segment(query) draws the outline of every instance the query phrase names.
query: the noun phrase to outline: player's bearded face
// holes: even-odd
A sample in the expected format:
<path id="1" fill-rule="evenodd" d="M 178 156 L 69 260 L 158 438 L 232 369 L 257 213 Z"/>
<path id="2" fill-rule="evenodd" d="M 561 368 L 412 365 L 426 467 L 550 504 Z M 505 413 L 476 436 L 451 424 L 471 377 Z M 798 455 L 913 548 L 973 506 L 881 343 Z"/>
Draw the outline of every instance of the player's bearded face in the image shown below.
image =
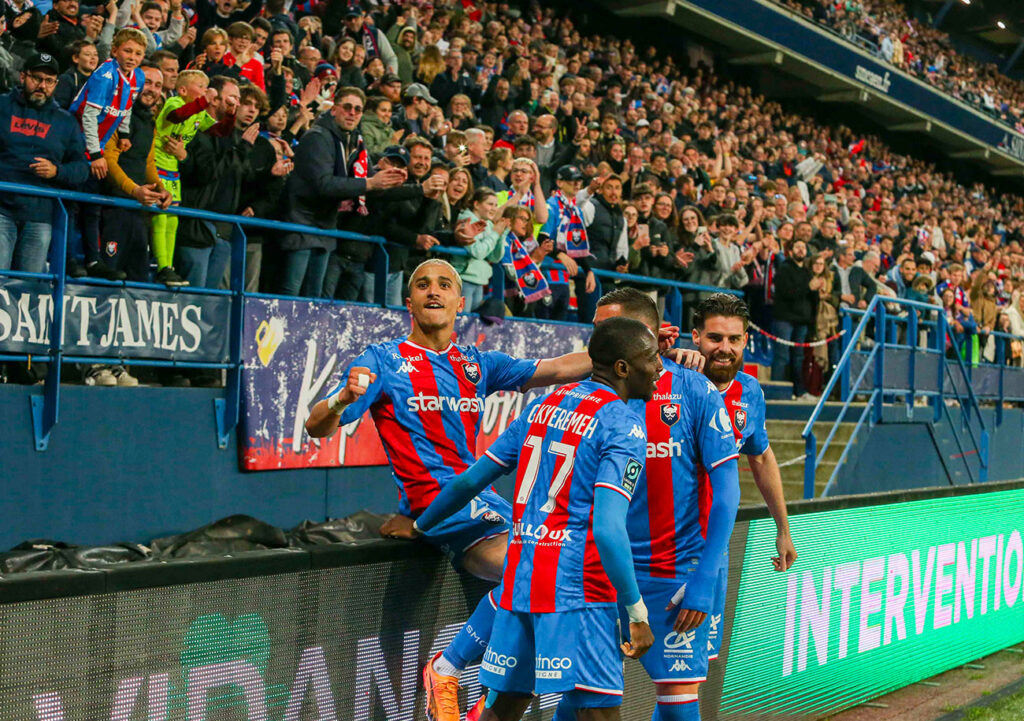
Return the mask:
<path id="1" fill-rule="evenodd" d="M 741 318 L 716 316 L 706 319 L 703 331 L 694 330 L 693 339 L 706 361 L 704 373 L 713 383 L 722 384 L 731 381 L 742 367 L 743 361 L 743 352 L 748 338 Z"/>

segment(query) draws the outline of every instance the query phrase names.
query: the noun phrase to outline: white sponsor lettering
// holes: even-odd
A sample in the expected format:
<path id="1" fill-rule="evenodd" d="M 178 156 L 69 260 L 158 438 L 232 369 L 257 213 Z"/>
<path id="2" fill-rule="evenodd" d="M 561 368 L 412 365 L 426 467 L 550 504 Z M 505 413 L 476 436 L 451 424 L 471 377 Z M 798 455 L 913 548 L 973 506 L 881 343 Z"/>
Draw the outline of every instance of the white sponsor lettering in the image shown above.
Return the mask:
<path id="1" fill-rule="evenodd" d="M 513 536 L 523 539 L 527 539 L 536 542 L 556 543 L 560 545 L 567 542 L 571 542 L 571 535 L 572 531 L 568 529 L 549 529 L 543 524 L 536 526 L 529 523 L 518 522 L 513 524 Z"/>
<path id="2" fill-rule="evenodd" d="M 887 94 L 891 85 L 890 72 L 885 70 L 884 76 L 877 73 L 867 68 L 858 65 L 855 69 L 855 78 L 871 87 Z"/>
<path id="3" fill-rule="evenodd" d="M 484 408 L 484 399 L 478 396 L 468 397 L 434 396 L 430 396 L 420 393 L 407 399 L 408 408 L 412 412 L 446 411 L 459 412 L 482 412 Z"/>
<path id="4" fill-rule="evenodd" d="M 481 668 L 491 673 L 498 675 L 504 676 L 509 669 L 514 669 L 518 664 L 518 660 L 515 656 L 496 653 L 494 650 L 488 647 L 481 664 Z"/>
<path id="5" fill-rule="evenodd" d="M 556 406 L 542 404 L 531 408 L 527 420 L 531 423 L 536 423 L 546 425 L 551 428 L 578 435 L 582 438 L 589 438 L 593 436 L 598 422 L 594 417 L 588 414 L 572 411 Z"/>
<path id="6" fill-rule="evenodd" d="M 683 455 L 683 442 L 675 440 L 660 442 L 648 442 L 646 454 L 647 458 L 670 458 Z"/>
<path id="7" fill-rule="evenodd" d="M 572 667 L 572 660 L 567 657 L 548 657 L 537 655 L 535 665 L 535 677 L 541 679 L 560 679 L 563 675 L 563 671 L 569 671 Z"/>

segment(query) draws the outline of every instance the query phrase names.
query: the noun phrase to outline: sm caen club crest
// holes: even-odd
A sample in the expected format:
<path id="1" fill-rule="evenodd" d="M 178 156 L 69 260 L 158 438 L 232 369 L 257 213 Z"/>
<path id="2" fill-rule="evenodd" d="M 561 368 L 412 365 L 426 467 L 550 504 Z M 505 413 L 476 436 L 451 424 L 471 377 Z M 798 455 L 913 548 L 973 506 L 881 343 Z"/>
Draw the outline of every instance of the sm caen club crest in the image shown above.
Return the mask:
<path id="1" fill-rule="evenodd" d="M 735 428 L 739 433 L 744 429 L 747 421 L 747 414 L 745 410 L 739 408 L 735 410 L 734 409 L 733 418 Z"/>
<path id="2" fill-rule="evenodd" d="M 463 372 L 467 380 L 474 384 L 478 384 L 481 378 L 481 374 L 479 364 L 474 362 L 469 363 L 463 363 L 462 368 Z"/>
<path id="3" fill-rule="evenodd" d="M 666 403 L 661 405 L 660 411 L 662 420 L 666 425 L 671 426 L 675 424 L 679 420 L 680 414 L 680 408 L 679 404 L 671 403 Z"/>

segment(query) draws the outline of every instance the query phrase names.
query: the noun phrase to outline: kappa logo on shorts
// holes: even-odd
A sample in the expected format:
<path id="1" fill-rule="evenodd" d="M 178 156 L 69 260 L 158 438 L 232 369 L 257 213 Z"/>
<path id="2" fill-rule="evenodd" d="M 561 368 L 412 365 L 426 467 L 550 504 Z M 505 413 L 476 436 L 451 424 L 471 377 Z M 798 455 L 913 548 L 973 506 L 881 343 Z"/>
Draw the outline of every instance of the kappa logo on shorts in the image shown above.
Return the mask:
<path id="1" fill-rule="evenodd" d="M 481 373 L 479 365 L 475 362 L 471 363 L 466 363 L 462 365 L 463 374 L 464 374 L 467 380 L 475 385 L 481 380 Z"/>
<path id="2" fill-rule="evenodd" d="M 669 672 L 676 672 L 689 671 L 692 669 L 686 663 L 684 659 L 677 659 L 672 665 Z"/>
<path id="3" fill-rule="evenodd" d="M 741 431 L 745 428 L 747 420 L 747 412 L 741 409 L 736 409 L 733 414 L 733 419 L 735 428 L 737 431 Z"/>
<path id="4" fill-rule="evenodd" d="M 631 458 L 627 463 L 624 470 L 622 481 L 623 488 L 630 493 L 634 491 L 637 482 L 643 469 L 643 464 L 636 460 Z"/>
<path id="5" fill-rule="evenodd" d="M 661 406 L 660 411 L 661 419 L 666 425 L 671 426 L 675 424 L 680 419 L 680 408 L 679 404 L 671 403 L 666 403 Z"/>

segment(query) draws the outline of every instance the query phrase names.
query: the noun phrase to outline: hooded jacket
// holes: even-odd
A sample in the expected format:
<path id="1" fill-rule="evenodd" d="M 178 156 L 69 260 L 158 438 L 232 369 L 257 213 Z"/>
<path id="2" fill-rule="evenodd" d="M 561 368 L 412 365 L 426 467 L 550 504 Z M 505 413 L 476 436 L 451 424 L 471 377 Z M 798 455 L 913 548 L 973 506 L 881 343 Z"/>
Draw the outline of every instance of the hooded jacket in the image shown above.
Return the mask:
<path id="1" fill-rule="evenodd" d="M 0 97 L 0 175 L 5 181 L 45 187 L 60 187 L 74 189 L 89 177 L 89 165 L 85 158 L 85 142 L 80 128 L 75 118 L 50 99 L 40 108 L 34 108 L 26 102 L 20 88 Z M 53 201 L 46 198 L 22 195 L 0 194 L 0 212 L 16 221 L 50 222 L 53 211 Z M 40 178 L 30 167 L 36 157 L 43 157 L 57 165 L 57 175 L 51 179 Z"/>

